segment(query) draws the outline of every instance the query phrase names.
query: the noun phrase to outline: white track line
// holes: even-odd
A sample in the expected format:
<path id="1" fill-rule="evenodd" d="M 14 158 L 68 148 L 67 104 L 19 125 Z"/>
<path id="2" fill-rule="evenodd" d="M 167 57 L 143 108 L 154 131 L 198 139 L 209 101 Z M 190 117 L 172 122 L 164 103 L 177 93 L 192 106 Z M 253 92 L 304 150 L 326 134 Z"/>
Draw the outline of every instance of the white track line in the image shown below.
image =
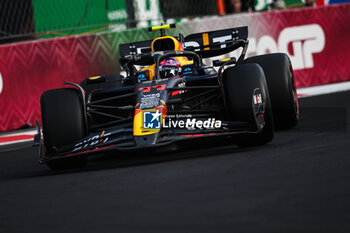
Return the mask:
<path id="1" fill-rule="evenodd" d="M 329 84 L 317 86 L 302 88 L 297 89 L 298 98 L 310 97 L 313 96 L 322 95 L 345 91 L 350 90 L 350 81 L 346 82 L 343 82 L 339 83 Z"/>
<path id="2" fill-rule="evenodd" d="M 11 136 L 26 135 L 32 135 L 36 134 L 37 131 L 34 127 L 33 129 L 29 129 L 16 131 L 5 132 L 0 135 L 0 137 L 7 136 Z"/>
<path id="3" fill-rule="evenodd" d="M 4 133 L 3 132 L 0 136 L 0 146 L 23 142 L 33 141 L 34 135 L 35 135 L 37 131 L 36 129 L 33 129 L 29 130 L 15 131 Z M 31 137 L 26 137 L 29 136 Z M 24 138 L 26 139 L 23 139 Z"/>
<path id="4" fill-rule="evenodd" d="M 21 140 L 16 140 L 5 142 L 0 143 L 0 146 L 4 146 L 7 145 L 20 143 L 25 142 L 29 142 L 34 140 L 32 139 L 25 139 Z M 34 134 L 33 137 L 34 139 Z"/>

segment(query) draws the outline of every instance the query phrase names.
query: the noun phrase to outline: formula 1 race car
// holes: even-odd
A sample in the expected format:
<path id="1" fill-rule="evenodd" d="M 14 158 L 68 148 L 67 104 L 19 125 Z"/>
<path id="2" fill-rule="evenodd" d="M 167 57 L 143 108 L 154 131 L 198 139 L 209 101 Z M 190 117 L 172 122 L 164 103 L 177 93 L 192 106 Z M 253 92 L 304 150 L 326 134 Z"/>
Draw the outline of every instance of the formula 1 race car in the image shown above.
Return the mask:
<path id="1" fill-rule="evenodd" d="M 53 89 L 44 92 L 41 97 L 42 129 L 38 129 L 35 142 L 40 145 L 39 160 L 54 169 L 83 166 L 89 154 L 109 150 L 126 150 L 141 149 L 164 146 L 183 140 L 223 136 L 241 147 L 262 145 L 273 140 L 274 128 L 285 129 L 296 126 L 299 116 L 298 104 L 292 66 L 287 55 L 282 53 L 263 55 L 244 59 L 248 44 L 248 27 L 242 27 L 192 34 L 185 37 L 181 34 L 177 37 L 165 36 L 165 30 L 176 27 L 173 25 L 162 25 L 150 28 L 150 31 L 160 30 L 161 36 L 149 41 L 134 42 L 120 45 L 120 63 L 127 75 L 113 75 L 89 77 L 80 84 L 68 83 L 72 88 Z M 211 66 L 205 65 L 202 59 L 226 55 L 241 47 L 240 57 L 228 57 L 213 61 Z"/>

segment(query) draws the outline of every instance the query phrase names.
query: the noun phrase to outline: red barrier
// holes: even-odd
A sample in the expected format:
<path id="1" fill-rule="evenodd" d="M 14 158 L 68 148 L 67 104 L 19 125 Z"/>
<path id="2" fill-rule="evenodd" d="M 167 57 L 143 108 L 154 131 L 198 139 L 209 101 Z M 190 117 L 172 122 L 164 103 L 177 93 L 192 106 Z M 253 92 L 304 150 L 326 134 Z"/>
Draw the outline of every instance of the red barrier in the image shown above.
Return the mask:
<path id="1" fill-rule="evenodd" d="M 78 83 L 87 76 L 118 73 L 119 69 L 116 59 L 117 55 L 117 43 L 116 39 L 135 40 L 135 32 L 123 34 L 96 35 L 54 39 L 0 46 L 0 131 L 4 131 L 16 129 L 24 125 L 34 125 L 36 119 L 40 119 L 40 110 L 39 101 L 41 93 L 45 90 L 64 86 L 64 81 L 72 81 Z M 350 38 L 350 4 L 339 4 L 330 6 L 299 9 L 293 10 L 239 15 L 230 18 L 225 16 L 222 20 L 239 18 L 240 24 L 249 26 L 250 42 L 248 53 L 252 55 L 275 51 L 283 51 L 289 54 L 294 66 L 297 86 L 302 87 L 337 82 L 350 80 L 350 48 L 349 44 Z"/>
<path id="2" fill-rule="evenodd" d="M 25 125 L 33 126 L 36 119 L 40 119 L 40 109 L 39 102 L 42 92 L 48 89 L 64 87 L 64 82 L 69 81 L 78 83 L 86 77 L 94 75 L 119 73 L 119 68 L 117 64 L 117 57 L 114 49 L 110 48 L 103 37 L 93 35 L 91 36 L 73 37 L 38 41 L 0 46 L 0 131 L 4 131 L 16 129 Z"/>
<path id="3" fill-rule="evenodd" d="M 314 7 L 284 11 L 277 11 L 259 14 L 254 14 L 248 18 L 246 25 L 250 28 L 249 33 L 250 41 L 248 49 L 248 56 L 273 52 L 285 52 L 290 56 L 295 72 L 297 87 L 304 87 L 350 80 L 350 48 L 349 44 L 350 40 L 350 4 L 338 4 L 338 5 Z"/>

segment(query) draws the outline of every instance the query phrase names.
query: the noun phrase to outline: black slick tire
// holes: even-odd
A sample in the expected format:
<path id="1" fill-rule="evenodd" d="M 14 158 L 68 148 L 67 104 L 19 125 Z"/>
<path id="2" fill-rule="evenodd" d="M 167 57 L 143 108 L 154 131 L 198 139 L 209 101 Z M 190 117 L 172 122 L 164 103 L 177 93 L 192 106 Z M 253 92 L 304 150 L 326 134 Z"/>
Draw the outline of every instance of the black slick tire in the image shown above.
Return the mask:
<path id="1" fill-rule="evenodd" d="M 265 125 L 260 133 L 254 134 L 246 134 L 238 135 L 236 139 L 236 144 L 241 147 L 254 146 L 265 144 L 272 141 L 274 133 L 273 115 L 272 115 L 270 99 L 263 71 L 259 65 L 255 64 L 243 64 L 228 68 L 223 72 L 223 78 L 227 110 L 230 120 L 235 121 L 249 121 L 254 117 L 252 107 L 253 103 L 252 100 L 253 94 L 255 89 L 259 88 L 265 103 L 265 111 L 264 115 Z"/>
<path id="2" fill-rule="evenodd" d="M 264 71 L 265 76 L 269 91 L 271 100 L 272 108 L 276 129 L 286 129 L 294 127 L 297 125 L 299 118 L 299 109 L 294 77 L 292 68 L 289 57 L 283 53 L 276 53 L 274 54 L 270 54 L 252 57 L 247 59 L 245 59 L 244 63 L 255 63 L 260 65 Z"/>
<path id="3" fill-rule="evenodd" d="M 58 148 L 62 146 L 71 144 L 85 137 L 86 135 L 86 127 L 84 117 L 82 102 L 80 98 L 79 93 L 76 89 L 68 88 L 63 88 L 61 89 L 55 89 L 46 91 L 42 94 L 41 99 L 42 129 L 43 128 L 44 145 L 46 149 L 46 156 L 48 159 L 47 165 L 53 170 L 81 167 L 85 165 L 87 160 L 86 157 L 63 157 L 58 159 L 50 160 L 50 156 L 54 154 L 56 148 Z"/>

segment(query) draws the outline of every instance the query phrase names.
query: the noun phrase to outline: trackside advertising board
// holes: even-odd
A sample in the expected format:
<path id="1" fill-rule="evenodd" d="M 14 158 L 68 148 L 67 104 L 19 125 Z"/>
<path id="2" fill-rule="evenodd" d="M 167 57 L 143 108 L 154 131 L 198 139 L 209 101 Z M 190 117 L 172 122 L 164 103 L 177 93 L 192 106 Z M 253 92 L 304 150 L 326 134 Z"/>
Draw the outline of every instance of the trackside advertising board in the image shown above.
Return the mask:
<path id="1" fill-rule="evenodd" d="M 119 73 L 120 69 L 118 62 L 119 44 L 136 41 L 152 39 L 157 36 L 158 32 L 148 33 L 146 29 L 134 29 L 126 31 L 96 35 L 80 36 L 41 40 L 0 46 L 0 131 L 14 130 L 26 125 L 34 126 L 35 120 L 40 119 L 40 96 L 43 91 L 54 88 L 65 87 L 64 82 L 69 81 L 78 83 L 88 76 Z M 192 33 L 242 26 L 249 26 L 249 42 L 248 56 L 256 55 L 274 52 L 286 52 L 290 57 L 295 71 L 296 83 L 298 87 L 304 87 L 322 84 L 346 81 L 350 80 L 350 44 L 350 4 L 333 5 L 290 10 L 261 13 L 243 14 L 219 17 L 181 24 L 174 33 L 182 32 L 185 36 Z M 225 41 L 227 38 L 214 38 L 219 41 Z"/>
<path id="2" fill-rule="evenodd" d="M 231 16 L 225 16 L 205 21 L 199 21 L 194 24 L 190 23 L 180 25 L 180 30 L 186 35 L 194 32 L 216 30 L 224 29 L 230 27 L 248 26 L 248 34 L 249 44 L 247 53 L 247 57 L 276 52 L 282 52 L 288 54 L 292 62 L 293 67 L 295 71 L 296 83 L 299 88 L 304 87 L 350 80 L 350 46 L 348 46 L 350 39 L 350 4 L 337 4 L 337 5 L 314 7 L 290 10 L 248 14 L 244 14 Z M 223 41 L 227 38 L 215 38 L 216 41 Z"/>

